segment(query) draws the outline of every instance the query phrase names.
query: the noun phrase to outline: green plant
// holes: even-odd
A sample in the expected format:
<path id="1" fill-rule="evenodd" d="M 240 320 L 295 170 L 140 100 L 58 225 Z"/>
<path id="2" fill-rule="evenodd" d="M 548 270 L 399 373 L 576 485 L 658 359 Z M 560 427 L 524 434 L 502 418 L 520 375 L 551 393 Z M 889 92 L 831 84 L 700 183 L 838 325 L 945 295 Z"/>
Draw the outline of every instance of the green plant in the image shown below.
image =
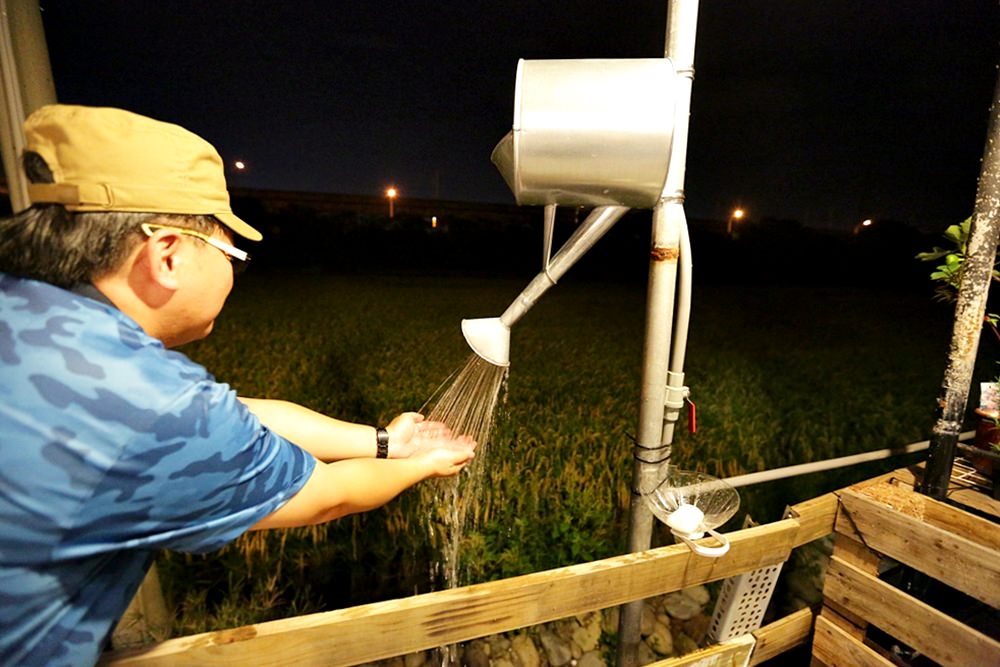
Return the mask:
<path id="1" fill-rule="evenodd" d="M 972 217 L 958 224 L 947 227 L 943 235 L 949 243 L 949 247 L 943 248 L 935 246 L 931 251 L 917 254 L 917 258 L 923 261 L 938 261 L 944 259 L 943 263 L 936 266 L 930 277 L 938 283 L 934 293 L 939 299 L 950 302 L 955 301 L 961 284 L 968 243 L 970 234 Z M 989 326 L 996 339 L 1000 342 L 1000 331 L 998 327 L 1000 315 L 993 313 L 985 313 L 984 323 Z M 998 263 L 994 263 L 993 281 L 1000 281 L 1000 273 L 997 269 Z"/>

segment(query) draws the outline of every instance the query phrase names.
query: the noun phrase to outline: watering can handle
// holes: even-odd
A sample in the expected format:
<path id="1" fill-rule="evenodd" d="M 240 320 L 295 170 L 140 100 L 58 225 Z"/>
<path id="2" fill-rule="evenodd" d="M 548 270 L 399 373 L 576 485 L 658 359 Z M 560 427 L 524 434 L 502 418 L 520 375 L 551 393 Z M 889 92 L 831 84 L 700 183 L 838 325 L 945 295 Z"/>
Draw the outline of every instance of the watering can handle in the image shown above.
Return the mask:
<path id="1" fill-rule="evenodd" d="M 674 535 L 684 542 L 692 551 L 699 555 L 707 557 L 720 557 L 729 551 L 730 544 L 727 538 L 723 535 L 714 530 L 710 529 L 707 532 L 719 542 L 719 546 L 711 547 L 697 544 L 686 536 L 673 531 L 671 531 Z"/>

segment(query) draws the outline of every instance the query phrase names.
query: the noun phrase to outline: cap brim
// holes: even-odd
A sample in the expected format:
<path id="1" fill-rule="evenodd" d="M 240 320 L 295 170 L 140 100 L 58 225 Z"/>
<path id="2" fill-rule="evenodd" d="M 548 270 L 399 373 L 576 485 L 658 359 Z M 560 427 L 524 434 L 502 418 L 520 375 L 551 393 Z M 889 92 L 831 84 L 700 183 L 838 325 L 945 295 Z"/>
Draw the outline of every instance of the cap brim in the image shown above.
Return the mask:
<path id="1" fill-rule="evenodd" d="M 261 233 L 231 212 L 222 212 L 213 214 L 219 221 L 231 230 L 242 237 L 252 241 L 260 241 L 263 237 Z"/>

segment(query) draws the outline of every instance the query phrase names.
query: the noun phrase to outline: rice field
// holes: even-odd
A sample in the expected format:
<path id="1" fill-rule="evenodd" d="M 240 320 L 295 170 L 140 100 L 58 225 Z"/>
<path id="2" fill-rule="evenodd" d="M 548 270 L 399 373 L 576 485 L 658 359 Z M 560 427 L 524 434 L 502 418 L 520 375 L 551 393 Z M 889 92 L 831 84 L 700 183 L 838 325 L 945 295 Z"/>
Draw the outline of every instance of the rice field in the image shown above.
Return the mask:
<path id="1" fill-rule="evenodd" d="M 673 461 L 683 467 L 726 476 L 910 443 L 928 438 L 950 336 L 950 309 L 921 293 L 829 288 L 702 286 L 695 289 L 686 372 L 698 413 L 698 432 L 677 428 Z M 621 553 L 625 546 L 634 432 L 637 426 L 646 286 L 573 281 L 569 275 L 512 329 L 510 372 L 489 451 L 474 462 L 483 478 L 474 511 L 476 528 L 463 534 L 459 569 L 465 583 L 521 574 Z M 342 276 L 316 273 L 241 277 L 212 337 L 183 350 L 244 395 L 287 399 L 344 419 L 383 424 L 400 411 L 418 409 L 470 355 L 459 328 L 461 318 L 498 316 L 525 285 L 527 280 L 413 276 Z M 385 508 L 315 528 L 252 534 L 221 553 L 207 557 L 163 556 L 160 567 L 170 599 L 182 612 L 176 631 L 183 634 L 429 591 L 441 583 L 435 523 L 443 510 L 428 500 L 441 497 L 429 483 L 409 491 Z M 775 520 L 784 506 L 872 474 L 872 466 L 742 490 L 744 509 L 760 522 Z M 986 361 L 980 375 L 995 373 Z"/>

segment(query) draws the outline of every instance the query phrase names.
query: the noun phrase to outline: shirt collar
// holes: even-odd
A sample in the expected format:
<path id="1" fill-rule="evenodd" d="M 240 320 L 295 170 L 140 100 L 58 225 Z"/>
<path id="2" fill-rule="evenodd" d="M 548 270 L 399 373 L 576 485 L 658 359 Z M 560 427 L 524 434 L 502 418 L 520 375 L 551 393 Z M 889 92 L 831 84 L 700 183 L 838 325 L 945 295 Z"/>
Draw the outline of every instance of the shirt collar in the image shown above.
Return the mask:
<path id="1" fill-rule="evenodd" d="M 73 293 L 95 300 L 116 309 L 118 308 L 108 297 L 101 292 L 91 283 L 79 283 L 68 290 Z"/>

